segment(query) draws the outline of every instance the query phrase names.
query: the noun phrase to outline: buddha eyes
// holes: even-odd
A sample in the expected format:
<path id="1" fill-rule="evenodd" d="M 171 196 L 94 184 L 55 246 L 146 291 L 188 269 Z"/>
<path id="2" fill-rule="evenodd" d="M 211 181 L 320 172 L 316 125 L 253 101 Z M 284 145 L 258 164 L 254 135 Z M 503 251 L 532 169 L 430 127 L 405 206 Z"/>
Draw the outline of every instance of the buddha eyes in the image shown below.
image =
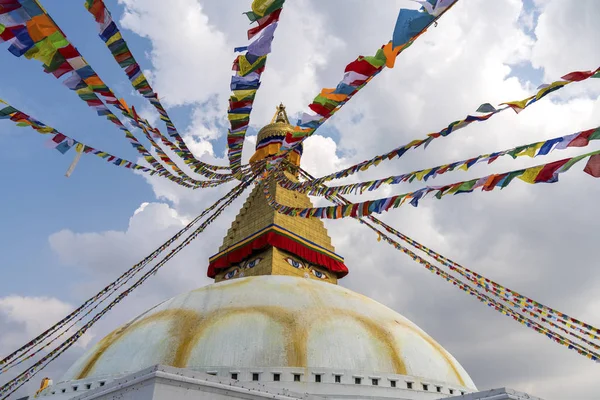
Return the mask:
<path id="1" fill-rule="evenodd" d="M 252 260 L 248 262 L 247 262 L 244 268 L 246 269 L 250 269 L 255 267 L 255 266 L 259 264 L 262 259 L 263 258 L 257 258 Z"/>
<path id="2" fill-rule="evenodd" d="M 224 279 L 227 280 L 234 278 L 239 273 L 239 269 L 237 268 L 234 269 L 228 272 L 224 275 Z"/>
<path id="3" fill-rule="evenodd" d="M 314 269 L 313 269 L 310 271 L 314 274 L 313 275 L 320 279 L 328 279 L 327 275 L 321 272 Z"/>
<path id="4" fill-rule="evenodd" d="M 299 269 L 309 269 L 310 271 L 316 278 L 326 280 L 324 279 L 328 279 L 328 276 L 324 273 L 312 268 L 313 267 L 305 265 L 302 261 L 300 261 L 296 260 L 290 257 L 289 257 L 285 259 L 292 267 Z M 304 277 L 308 277 L 307 273 Z"/>
<path id="5" fill-rule="evenodd" d="M 237 276 L 242 277 L 244 276 L 244 272 L 240 270 L 250 269 L 253 268 L 259 264 L 262 259 L 263 258 L 256 258 L 252 260 L 247 262 L 242 266 L 237 266 L 226 273 L 223 277 L 224 280 L 227 280 L 232 279 Z"/>
<path id="6" fill-rule="evenodd" d="M 303 263 L 296 260 L 288 257 L 286 260 L 291 266 L 298 269 L 302 269 L 306 267 L 304 265 Z"/>

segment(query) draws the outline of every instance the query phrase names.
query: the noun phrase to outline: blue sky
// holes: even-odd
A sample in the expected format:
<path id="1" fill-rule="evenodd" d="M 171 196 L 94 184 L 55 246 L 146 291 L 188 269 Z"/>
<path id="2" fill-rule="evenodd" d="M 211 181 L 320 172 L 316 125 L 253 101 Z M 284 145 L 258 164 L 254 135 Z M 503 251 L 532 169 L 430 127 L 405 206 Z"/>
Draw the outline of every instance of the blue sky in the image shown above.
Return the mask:
<path id="1" fill-rule="evenodd" d="M 46 138 L 29 128 L 20 128 L 8 121 L 3 121 L 0 128 L 0 157 L 2 166 L 0 177 L 5 193 L 0 200 L 0 219 L 3 227 L 0 232 L 3 277 L 0 281 L 0 294 L 49 295 L 64 294 L 60 282 L 71 281 L 76 268 L 65 270 L 49 248 L 48 235 L 68 227 L 76 231 L 100 231 L 126 228 L 129 217 L 142 202 L 155 199 L 151 187 L 140 177 L 127 170 L 113 166 L 94 156 L 84 156 L 70 179 L 63 176 L 76 154 L 72 150 L 65 155 L 44 146 Z M 118 129 L 104 118 L 96 116 L 94 111 L 51 75 L 45 74 L 39 62 L 12 56 L 3 45 L 0 54 L 0 97 L 14 106 L 64 133 L 92 146 L 131 160 L 137 159 L 138 155 Z M 134 105 L 142 105 L 139 96 L 132 96 L 132 89 L 125 74 L 115 62 L 102 41 L 98 38 L 96 24 L 81 2 L 45 2 L 48 11 L 62 28 L 73 43 L 101 77 L 113 90 Z M 147 40 L 125 31 L 126 38 L 143 68 L 150 68 L 144 54 L 149 48 Z M 185 127 L 189 122 L 187 107 L 178 107 L 170 113 L 178 127 Z M 117 17 L 122 11 L 116 1 L 106 1 Z M 32 279 L 24 279 L 28 274 Z"/>

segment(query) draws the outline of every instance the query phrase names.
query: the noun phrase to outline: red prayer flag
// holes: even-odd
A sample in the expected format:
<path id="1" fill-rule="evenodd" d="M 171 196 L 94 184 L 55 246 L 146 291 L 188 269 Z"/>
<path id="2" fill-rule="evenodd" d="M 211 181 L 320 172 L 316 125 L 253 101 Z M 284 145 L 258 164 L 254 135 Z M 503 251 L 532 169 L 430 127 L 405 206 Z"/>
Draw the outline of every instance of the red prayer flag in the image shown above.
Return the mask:
<path id="1" fill-rule="evenodd" d="M 55 143 L 61 143 L 66 137 L 65 135 L 61 133 L 57 133 L 52 139 Z"/>
<path id="2" fill-rule="evenodd" d="M 248 30 L 248 40 L 252 39 L 255 35 L 261 32 L 261 31 L 272 23 L 279 20 L 280 14 L 282 10 L 281 8 L 266 16 L 258 20 L 258 26 Z"/>
<path id="3" fill-rule="evenodd" d="M 486 191 L 492 191 L 501 180 L 507 176 L 506 172 L 503 174 L 495 175 L 490 177 L 486 182 L 481 190 Z"/>
<path id="4" fill-rule="evenodd" d="M 567 147 L 584 147 L 588 145 L 589 143 L 589 137 L 594 133 L 595 129 L 591 129 L 586 131 L 582 131 L 578 136 L 569 143 Z"/>
<path id="5" fill-rule="evenodd" d="M 313 103 L 309 105 L 309 108 L 316 113 L 324 117 L 328 117 L 331 113 L 331 110 L 330 110 L 324 106 L 318 103 Z"/>
<path id="6" fill-rule="evenodd" d="M 4 14 L 17 9 L 21 7 L 21 4 L 16 0 L 2 0 L 4 1 L 0 1 L 0 14 Z"/>
<path id="7" fill-rule="evenodd" d="M 20 121 L 21 120 L 28 120 L 29 118 L 30 117 L 26 114 L 20 111 L 18 111 L 10 117 L 10 120 L 16 122 Z"/>
<path id="8" fill-rule="evenodd" d="M 94 0 L 90 8 L 89 7 L 90 14 L 91 12 L 94 17 L 96 22 L 99 23 L 105 22 L 104 21 L 105 12 L 104 14 L 105 6 L 102 0 Z"/>
<path id="9" fill-rule="evenodd" d="M 0 38 L 4 41 L 7 41 L 14 38 L 15 36 L 13 32 L 13 29 L 16 28 L 16 27 L 6 27 L 6 29 L 0 34 Z M 23 25 L 21 25 L 17 27 L 20 27 L 23 27 Z"/>
<path id="10" fill-rule="evenodd" d="M 344 72 L 349 72 L 353 71 L 366 76 L 372 76 L 378 69 L 372 65 L 364 59 L 361 60 L 356 60 L 347 65 Z"/>
<path id="11" fill-rule="evenodd" d="M 564 159 L 554 162 L 550 163 L 544 166 L 540 171 L 535 179 L 535 183 L 547 182 L 551 182 L 555 181 L 555 172 L 566 163 L 571 159 Z"/>
<path id="12" fill-rule="evenodd" d="M 62 64 L 54 71 L 52 73 L 56 78 L 60 78 L 61 77 L 65 74 L 71 71 L 73 71 L 73 67 L 66 61 Z"/>
<path id="13" fill-rule="evenodd" d="M 58 52 L 67 60 L 71 59 L 72 58 L 80 56 L 80 54 L 72 44 L 70 44 L 62 48 L 58 49 Z"/>
<path id="14" fill-rule="evenodd" d="M 253 100 L 244 100 L 236 102 L 234 102 L 230 100 L 229 103 L 230 110 L 234 110 L 240 108 L 249 107 L 247 106 L 252 106 L 253 102 Z"/>
<path id="15" fill-rule="evenodd" d="M 589 71 L 575 71 L 577 72 L 572 72 L 562 77 L 561 79 L 569 81 L 573 81 L 575 82 L 584 80 L 588 78 L 593 75 L 593 72 Z"/>
<path id="16" fill-rule="evenodd" d="M 597 154 L 590 157 L 584 169 L 584 173 L 585 172 L 592 176 L 596 178 L 600 178 L 600 154 Z"/>

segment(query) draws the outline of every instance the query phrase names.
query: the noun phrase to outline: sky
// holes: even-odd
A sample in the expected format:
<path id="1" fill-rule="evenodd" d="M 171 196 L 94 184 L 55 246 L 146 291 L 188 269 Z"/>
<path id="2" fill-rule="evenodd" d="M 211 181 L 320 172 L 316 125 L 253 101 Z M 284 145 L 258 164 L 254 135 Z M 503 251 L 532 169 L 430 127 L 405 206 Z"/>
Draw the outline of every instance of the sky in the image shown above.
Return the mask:
<path id="1" fill-rule="evenodd" d="M 114 167 L 95 157 L 85 155 L 70 178 L 64 176 L 74 154 L 63 155 L 44 146 L 45 138 L 32 130 L 0 120 L 0 272 L 0 355 L 6 355 L 59 319 L 149 253 L 232 187 L 191 191 L 167 181 Z M 361 161 L 442 128 L 488 102 L 494 104 L 529 97 L 540 84 L 552 82 L 570 71 L 596 69 L 600 64 L 599 2 L 595 0 L 462 0 L 399 58 L 394 69 L 384 71 L 306 142 L 302 166 L 317 177 Z M 600 273 L 596 238 L 600 182 L 582 172 L 583 165 L 577 165 L 556 184 L 527 185 L 519 180 L 506 189 L 421 201 L 418 208 L 407 206 L 384 214 L 380 218 L 415 239 L 463 265 L 543 303 L 597 326 L 600 322 Z M 337 253 L 345 257 L 350 274 L 339 283 L 385 304 L 418 324 L 460 361 L 480 389 L 511 387 L 547 399 L 597 399 L 598 365 L 490 309 L 413 262 L 352 220 L 325 221 Z M 241 13 L 249 9 L 250 1 L 181 0 L 106 0 L 135 56 L 194 153 L 205 161 L 225 165 L 226 110 L 234 47 L 245 45 L 248 23 Z M 281 101 L 292 116 L 300 115 L 322 87 L 333 87 L 340 80 L 345 65 L 360 55 L 370 55 L 390 38 L 399 7 L 417 7 L 406 0 L 327 0 L 287 1 L 254 107 L 244 158 L 251 156 L 255 131 L 269 121 Z M 430 145 L 343 182 L 366 180 L 433 166 L 596 127 L 600 124 L 600 80 L 575 83 L 518 114 L 507 111 L 484 123 L 474 124 Z M 133 160 L 138 156 L 115 126 L 98 116 L 36 62 L 14 57 L 4 49 L 0 56 L 0 98 L 45 123 L 87 144 Z M 243 201 L 238 200 L 204 233 L 153 278 L 100 321 L 83 339 L 42 373 L 56 380 L 84 351 L 116 327 L 170 296 L 212 283 L 206 276 L 207 260 L 217 249 Z M 41 2 L 108 86 L 158 124 L 155 113 L 133 90 L 97 35 L 96 26 L 81 1 Z M 436 185 L 539 164 L 597 149 L 593 144 L 589 149 L 558 152 L 541 160 L 509 159 L 438 177 Z M 364 197 L 371 198 L 407 192 L 420 186 L 413 184 L 400 187 L 385 187 Z M 33 390 L 40 383 L 37 376 L 26 389 Z"/>

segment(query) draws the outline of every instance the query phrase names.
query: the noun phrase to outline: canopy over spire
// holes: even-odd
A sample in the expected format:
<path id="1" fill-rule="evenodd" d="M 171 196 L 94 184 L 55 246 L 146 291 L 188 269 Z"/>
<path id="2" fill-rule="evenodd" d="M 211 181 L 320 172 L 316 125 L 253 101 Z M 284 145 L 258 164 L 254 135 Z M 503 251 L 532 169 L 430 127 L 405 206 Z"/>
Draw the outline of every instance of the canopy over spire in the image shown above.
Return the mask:
<path id="1" fill-rule="evenodd" d="M 281 145 L 287 134 L 293 132 L 294 128 L 290 123 L 287 115 L 286 108 L 281 102 L 280 105 L 276 107 L 276 111 L 269 124 L 260 129 L 257 136 L 256 152 L 250 159 L 250 164 L 274 155 L 279 152 Z M 288 160 L 294 165 L 299 166 L 302 153 L 302 146 L 301 144 L 288 153 Z"/>

